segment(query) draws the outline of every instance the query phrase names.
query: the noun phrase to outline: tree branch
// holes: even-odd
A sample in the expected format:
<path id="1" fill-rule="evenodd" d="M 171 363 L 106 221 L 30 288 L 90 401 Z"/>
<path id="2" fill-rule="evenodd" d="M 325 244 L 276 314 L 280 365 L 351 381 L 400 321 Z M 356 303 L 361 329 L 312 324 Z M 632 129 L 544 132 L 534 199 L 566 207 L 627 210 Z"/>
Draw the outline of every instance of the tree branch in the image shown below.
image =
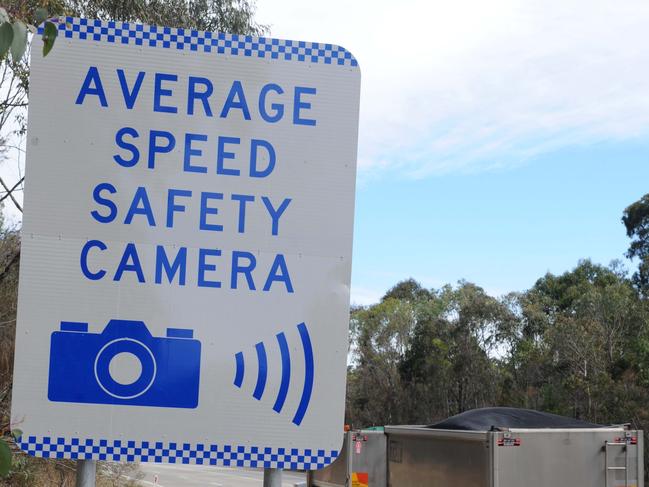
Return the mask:
<path id="1" fill-rule="evenodd" d="M 20 248 L 17 248 L 14 254 L 7 265 L 5 267 L 0 274 L 0 282 L 8 275 L 13 265 L 17 263 L 19 261 L 20 253 Z"/>
<path id="2" fill-rule="evenodd" d="M 2 179 L 1 177 L 0 179 L 0 183 L 7 193 L 7 194 L 0 199 L 0 202 L 7 198 L 5 197 L 10 197 L 14 204 L 22 214 L 23 210 L 21 206 L 17 201 L 13 195 L 13 192 L 19 184 L 23 181 L 24 177 L 11 189 L 9 189 Z"/>
<path id="3" fill-rule="evenodd" d="M 22 178 L 9 190 L 4 192 L 6 193 L 4 196 L 0 197 L 0 202 L 1 202 L 8 197 L 9 197 L 10 194 L 17 189 L 20 184 L 24 181 L 24 177 L 20 177 Z"/>

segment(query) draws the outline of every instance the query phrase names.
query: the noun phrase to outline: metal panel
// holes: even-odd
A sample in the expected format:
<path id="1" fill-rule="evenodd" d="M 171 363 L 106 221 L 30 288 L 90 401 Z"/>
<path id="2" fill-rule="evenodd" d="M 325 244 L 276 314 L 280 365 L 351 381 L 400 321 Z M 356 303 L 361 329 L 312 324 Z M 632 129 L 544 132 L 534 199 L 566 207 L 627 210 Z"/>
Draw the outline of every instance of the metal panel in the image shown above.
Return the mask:
<path id="1" fill-rule="evenodd" d="M 387 487 L 387 440 L 383 431 L 362 431 L 355 434 L 351 432 L 350 450 L 351 466 L 350 473 L 357 472 L 363 472 L 368 473 L 368 485 L 372 487 Z"/>
<path id="2" fill-rule="evenodd" d="M 372 487 L 387 487 L 387 443 L 385 434 L 381 431 L 354 431 L 346 433 L 343 448 L 338 459 L 328 467 L 311 473 L 309 477 L 311 486 L 318 487 L 343 487 L 351 484 L 350 479 L 353 472 L 368 474 L 368 485 Z"/>
<path id="3" fill-rule="evenodd" d="M 394 487 L 446 487 L 451 485 L 466 487 L 489 487 L 489 468 L 490 459 L 487 432 L 456 432 L 433 430 L 421 428 L 385 427 L 388 438 L 388 464 L 389 486 Z"/>
<path id="4" fill-rule="evenodd" d="M 641 432 L 607 428 L 587 430 L 516 430 L 494 433 L 494 487 L 545 487 L 549 485 L 557 486 L 561 485 L 579 487 L 603 486 L 610 487 L 637 487 L 642 484 L 638 482 L 641 472 L 642 444 L 632 444 L 631 438 L 639 439 Z M 607 455 L 610 469 L 606 468 Z"/>
<path id="5" fill-rule="evenodd" d="M 348 433 L 345 433 L 343 445 L 339 457 L 331 464 L 325 468 L 315 471 L 309 472 L 308 479 L 308 485 L 316 487 L 346 487 L 349 473 L 349 444 L 350 438 Z"/>

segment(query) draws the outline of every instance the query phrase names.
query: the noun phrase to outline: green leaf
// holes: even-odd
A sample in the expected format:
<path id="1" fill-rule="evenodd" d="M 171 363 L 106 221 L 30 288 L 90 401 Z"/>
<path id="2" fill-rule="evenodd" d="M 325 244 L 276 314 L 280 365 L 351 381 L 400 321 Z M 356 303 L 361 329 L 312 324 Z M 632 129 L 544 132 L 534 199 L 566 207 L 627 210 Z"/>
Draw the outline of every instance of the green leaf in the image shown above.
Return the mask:
<path id="1" fill-rule="evenodd" d="M 19 62 L 23 56 L 25 52 L 27 45 L 27 30 L 26 26 L 23 22 L 19 21 L 15 21 L 13 25 L 13 38 L 11 46 L 11 55 L 14 62 Z"/>
<path id="2" fill-rule="evenodd" d="M 18 440 L 22 435 L 23 434 L 22 430 L 18 429 L 13 429 L 11 432 L 11 436 L 15 439 L 13 440 Z"/>
<path id="3" fill-rule="evenodd" d="M 0 477 L 6 476 L 9 472 L 11 465 L 12 456 L 11 451 L 8 445 L 4 439 L 0 439 Z"/>
<path id="4" fill-rule="evenodd" d="M 34 21 L 36 25 L 39 25 L 47 19 L 48 15 L 48 11 L 44 8 L 37 8 L 34 15 Z"/>
<path id="5" fill-rule="evenodd" d="M 7 52 L 11 46 L 13 39 L 13 29 L 12 25 L 8 22 L 4 22 L 0 27 L 0 58 L 4 57 Z"/>
<path id="6" fill-rule="evenodd" d="M 45 24 L 42 38 L 44 43 L 43 48 L 43 56 L 46 57 L 53 47 L 55 41 L 58 34 L 58 30 L 55 24 L 49 21 L 48 20 Z"/>

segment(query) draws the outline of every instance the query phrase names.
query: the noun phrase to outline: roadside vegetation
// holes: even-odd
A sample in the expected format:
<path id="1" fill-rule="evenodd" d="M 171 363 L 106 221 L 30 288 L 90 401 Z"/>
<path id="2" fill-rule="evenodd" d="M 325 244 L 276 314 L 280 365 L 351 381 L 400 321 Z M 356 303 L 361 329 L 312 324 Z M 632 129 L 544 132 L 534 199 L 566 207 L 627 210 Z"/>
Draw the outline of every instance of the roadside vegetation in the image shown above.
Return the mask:
<path id="1" fill-rule="evenodd" d="M 560 275 L 546 274 L 527 291 L 493 297 L 477 284 L 464 281 L 428 290 L 411 278 L 396 284 L 377 304 L 352 309 L 350 324 L 350 358 L 346 409 L 347 421 L 357 427 L 391 424 L 426 424 L 469 409 L 487 406 L 511 406 L 537 409 L 604 424 L 632 422 L 633 426 L 649 432 L 649 194 L 626 209 L 621 219 L 631 243 L 627 255 L 638 267 L 630 272 L 618 261 L 605 266 L 586 260 L 575 263 L 575 268 Z M 12 47 L 14 35 L 30 37 L 29 28 L 49 16 L 68 14 L 97 18 L 136 21 L 163 25 L 254 34 L 266 33 L 267 27 L 254 22 L 254 3 L 246 0 L 42 0 L 5 2 L 0 27 L 0 164 L 20 164 L 28 101 L 29 43 Z M 75 462 L 34 459 L 17 452 L 14 438 L 21 425 L 9 424 L 20 248 L 20 228 L 3 223 L 0 212 L 0 438 L 0 486 L 74 486 Z M 112 487 L 137 484 L 137 466 L 100 465 L 99 484 Z M 22 211 L 15 195 L 23 189 L 21 171 L 15 181 L 0 180 L 0 205 L 11 205 Z"/>

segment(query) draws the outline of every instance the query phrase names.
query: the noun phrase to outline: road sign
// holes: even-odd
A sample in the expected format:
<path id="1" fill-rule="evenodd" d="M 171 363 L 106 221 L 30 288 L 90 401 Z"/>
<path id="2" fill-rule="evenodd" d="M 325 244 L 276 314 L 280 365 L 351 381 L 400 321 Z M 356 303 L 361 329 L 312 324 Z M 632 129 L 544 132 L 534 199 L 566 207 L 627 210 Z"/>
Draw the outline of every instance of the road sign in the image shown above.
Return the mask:
<path id="1" fill-rule="evenodd" d="M 24 433 L 19 445 L 32 455 L 61 458 L 309 469 L 321 468 L 335 459 L 342 444 L 360 75 L 355 58 L 343 48 L 334 45 L 249 37 L 123 23 L 67 18 L 59 22 L 59 39 L 49 57 L 32 56 L 27 147 L 27 181 L 22 242 L 12 419 Z"/>

